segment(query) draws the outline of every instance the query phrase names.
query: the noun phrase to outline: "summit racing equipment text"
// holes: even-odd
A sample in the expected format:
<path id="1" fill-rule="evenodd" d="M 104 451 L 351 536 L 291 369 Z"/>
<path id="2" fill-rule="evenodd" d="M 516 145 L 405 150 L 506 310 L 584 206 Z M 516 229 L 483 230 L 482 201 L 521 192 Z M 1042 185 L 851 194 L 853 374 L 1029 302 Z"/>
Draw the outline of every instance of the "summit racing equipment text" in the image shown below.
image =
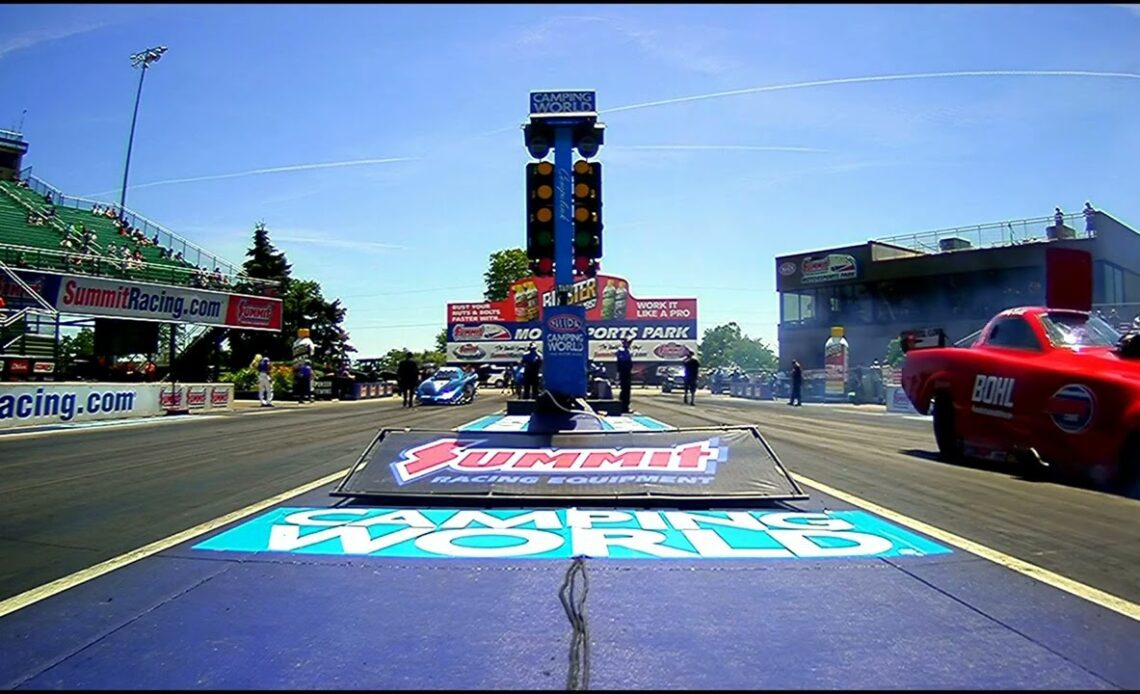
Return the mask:
<path id="1" fill-rule="evenodd" d="M 391 464 L 392 472 L 401 485 L 447 470 L 470 473 L 505 472 L 523 472 L 535 475 L 566 475 L 587 472 L 644 472 L 698 474 L 714 474 L 717 460 L 723 461 L 727 453 L 714 438 L 676 446 L 658 448 L 634 447 L 615 449 L 571 448 L 549 449 L 517 448 L 480 448 L 478 439 L 444 438 L 404 451 L 400 459 Z"/>

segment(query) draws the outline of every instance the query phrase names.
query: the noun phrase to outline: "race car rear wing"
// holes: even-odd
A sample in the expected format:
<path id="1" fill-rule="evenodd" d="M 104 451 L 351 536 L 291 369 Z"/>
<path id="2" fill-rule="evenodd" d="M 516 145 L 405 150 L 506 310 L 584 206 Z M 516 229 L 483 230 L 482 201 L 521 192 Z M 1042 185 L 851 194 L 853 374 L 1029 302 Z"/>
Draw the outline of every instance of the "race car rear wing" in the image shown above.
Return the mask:
<path id="1" fill-rule="evenodd" d="M 946 333 L 940 328 L 923 328 L 903 331 L 900 335 L 900 345 L 904 354 L 912 350 L 947 347 L 949 342 Z"/>

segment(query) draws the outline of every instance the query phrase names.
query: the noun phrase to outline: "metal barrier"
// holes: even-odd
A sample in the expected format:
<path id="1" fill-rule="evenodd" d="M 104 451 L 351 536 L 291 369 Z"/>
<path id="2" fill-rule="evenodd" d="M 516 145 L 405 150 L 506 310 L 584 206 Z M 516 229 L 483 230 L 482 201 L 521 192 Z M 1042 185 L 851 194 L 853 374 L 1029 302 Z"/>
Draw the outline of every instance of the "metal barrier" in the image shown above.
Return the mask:
<path id="1" fill-rule="evenodd" d="M 907 234 L 873 240 L 878 243 L 887 244 L 925 253 L 939 253 L 1032 243 L 1052 240 L 1093 237 L 1096 233 L 1087 229 L 1082 212 L 1064 215 L 1064 227 L 1059 233 L 1056 229 L 1054 216 L 1050 216 L 989 223 Z"/>

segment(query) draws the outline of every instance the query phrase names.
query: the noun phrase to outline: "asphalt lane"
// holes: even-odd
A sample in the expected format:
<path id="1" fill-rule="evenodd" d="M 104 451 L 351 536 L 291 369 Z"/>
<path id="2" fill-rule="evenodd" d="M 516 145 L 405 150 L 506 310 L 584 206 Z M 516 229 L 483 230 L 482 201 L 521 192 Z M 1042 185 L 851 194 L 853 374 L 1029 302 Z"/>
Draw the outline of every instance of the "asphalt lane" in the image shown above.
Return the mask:
<path id="1" fill-rule="evenodd" d="M 843 406 L 790 408 L 785 404 L 698 394 L 698 406 L 683 405 L 680 395 L 633 390 L 634 409 L 677 426 L 706 426 L 720 424 L 755 424 L 790 471 L 844 491 L 1133 602 L 1140 602 L 1140 501 L 1067 483 L 1030 481 L 998 464 L 949 465 L 938 461 L 930 423 Z"/>
<path id="2" fill-rule="evenodd" d="M 448 429 L 505 407 L 501 396 L 483 395 L 470 406 L 402 409 L 399 398 L 291 409 L 265 410 L 257 409 L 204 420 L 113 428 L 98 428 L 0 440 L 0 567 L 0 600 L 12 596 L 350 466 L 382 426 Z"/>
<path id="3" fill-rule="evenodd" d="M 398 399 L 277 411 L 255 410 L 209 420 L 52 434 L 0 441 L 0 498 L 6 499 L 0 525 L 0 600 L 348 467 L 382 425 L 446 429 L 503 409 L 503 397 L 487 394 L 470 406 L 402 411 Z M 747 401 L 702 393 L 698 407 L 682 406 L 679 394 L 662 395 L 652 389 L 634 389 L 634 407 L 641 412 L 679 426 L 745 423 L 758 425 L 790 470 L 1131 601 L 1140 603 L 1140 502 L 1072 485 L 1029 481 L 997 466 L 952 466 L 935 461 L 930 422 L 874 413 L 874 408 L 818 407 L 789 408 L 781 403 Z"/>

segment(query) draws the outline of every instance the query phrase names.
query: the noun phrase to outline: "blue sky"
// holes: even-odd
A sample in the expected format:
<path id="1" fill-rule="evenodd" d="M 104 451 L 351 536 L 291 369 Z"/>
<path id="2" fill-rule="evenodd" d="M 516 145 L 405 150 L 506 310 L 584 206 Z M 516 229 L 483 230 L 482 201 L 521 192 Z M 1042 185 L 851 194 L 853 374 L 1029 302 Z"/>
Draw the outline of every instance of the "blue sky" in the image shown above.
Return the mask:
<path id="1" fill-rule="evenodd" d="M 159 43 L 170 49 L 147 77 L 132 161 L 128 206 L 232 261 L 241 262 L 254 224 L 263 219 L 300 276 L 314 278 L 349 307 L 347 326 L 362 355 L 379 354 L 394 346 L 427 347 L 444 321 L 446 301 L 477 300 L 488 253 L 524 242 L 522 122 L 531 88 L 596 88 L 609 143 L 604 149 L 605 272 L 627 277 L 636 297 L 698 297 L 701 330 L 731 320 L 774 345 L 778 318 L 773 256 L 923 230 L 1050 214 L 1055 204 L 1075 213 L 1086 200 L 1135 227 L 1140 221 L 1140 5 L 884 6 L 759 5 L 247 6 L 2 5 L 0 18 L 0 128 L 23 121 L 35 174 L 72 195 L 118 190 L 137 77 L 128 55 Z M 751 88 L 860 77 L 995 70 L 1115 72 L 1134 77 L 987 76 L 870 81 L 765 91 L 631 108 L 623 107 Z M 290 171 L 230 176 L 280 167 Z"/>

